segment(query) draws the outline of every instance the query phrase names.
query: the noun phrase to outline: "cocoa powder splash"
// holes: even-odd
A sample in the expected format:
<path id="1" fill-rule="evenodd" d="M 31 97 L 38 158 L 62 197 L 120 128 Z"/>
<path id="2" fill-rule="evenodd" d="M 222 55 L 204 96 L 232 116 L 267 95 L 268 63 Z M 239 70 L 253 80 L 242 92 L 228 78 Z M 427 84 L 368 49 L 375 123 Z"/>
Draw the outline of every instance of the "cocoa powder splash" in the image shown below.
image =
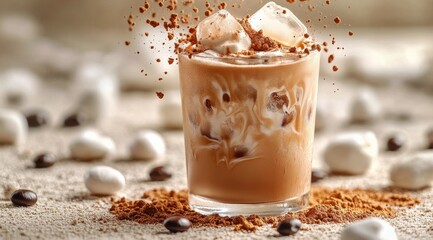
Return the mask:
<path id="1" fill-rule="evenodd" d="M 163 44 L 159 44 L 155 47 L 153 43 L 162 41 L 155 35 L 148 32 L 139 35 L 144 38 L 145 45 L 149 46 L 153 53 L 164 61 L 172 63 L 177 60 L 176 55 L 180 52 L 185 52 L 190 56 L 200 51 L 195 47 L 197 43 L 195 29 L 200 19 L 209 15 L 221 9 L 246 7 L 247 1 L 237 1 L 237 3 L 229 5 L 223 1 L 204 1 L 182 0 L 146 0 L 139 6 L 132 7 L 138 11 L 132 12 L 127 18 L 129 32 L 135 30 L 136 24 L 144 22 L 156 30 L 156 32 L 167 32 L 167 38 Z M 243 24 L 252 40 L 251 50 L 239 53 L 243 55 L 252 55 L 256 51 L 269 51 L 282 48 L 284 46 L 266 37 L 260 32 L 253 31 Z M 297 54 L 300 58 L 315 51 L 323 51 L 328 52 L 329 49 L 324 45 L 314 43 L 311 38 L 306 37 L 293 49 L 287 49 L 289 52 Z M 286 0 L 293 6 L 296 2 L 299 7 L 304 8 L 311 13 L 320 7 L 329 6 L 330 1 L 325 1 L 313 2 L 306 0 Z M 169 56 L 163 56 L 158 54 L 167 47 L 172 54 Z M 340 24 L 341 20 L 338 16 L 332 18 L 329 16 L 330 21 L 336 24 Z M 312 19 L 308 19 L 306 22 L 313 34 L 318 31 L 310 25 Z M 323 22 L 329 17 L 320 12 L 319 22 Z M 126 46 L 131 46 L 133 40 L 124 41 Z M 158 79 L 163 79 L 165 74 L 161 74 Z M 333 70 L 337 71 L 338 67 L 331 66 Z M 353 32 L 349 31 L 349 36 L 353 36 Z M 138 43 L 133 46 L 138 46 L 143 43 Z M 338 50 L 345 49 L 338 46 Z M 335 38 L 331 41 L 335 44 Z M 155 9 L 159 9 L 157 14 Z M 245 19 L 240 21 L 245 23 Z M 323 28 L 328 28 L 325 24 Z"/>
<path id="2" fill-rule="evenodd" d="M 248 216 L 222 217 L 216 214 L 210 215 L 203 215 L 192 210 L 188 204 L 188 193 L 186 190 L 176 191 L 171 191 L 164 189 L 156 189 L 145 192 L 140 200 L 127 200 L 124 198 L 117 200 L 112 199 L 112 205 L 109 211 L 113 214 L 120 220 L 129 220 L 144 224 L 156 224 L 161 223 L 167 218 L 174 215 L 183 216 L 189 219 L 192 223 L 194 227 L 233 227 L 234 230 L 253 231 L 264 225 L 269 224 L 275 227 L 281 220 L 294 217 L 300 219 L 303 223 L 310 224 L 341 223 L 350 222 L 370 217 L 394 218 L 398 213 L 399 208 L 403 207 L 408 208 L 420 203 L 420 199 L 409 195 L 389 192 L 360 189 L 348 189 L 338 188 L 334 189 L 322 187 L 313 187 L 311 191 L 310 205 L 306 210 L 277 217 L 263 217 L 255 215 Z"/>

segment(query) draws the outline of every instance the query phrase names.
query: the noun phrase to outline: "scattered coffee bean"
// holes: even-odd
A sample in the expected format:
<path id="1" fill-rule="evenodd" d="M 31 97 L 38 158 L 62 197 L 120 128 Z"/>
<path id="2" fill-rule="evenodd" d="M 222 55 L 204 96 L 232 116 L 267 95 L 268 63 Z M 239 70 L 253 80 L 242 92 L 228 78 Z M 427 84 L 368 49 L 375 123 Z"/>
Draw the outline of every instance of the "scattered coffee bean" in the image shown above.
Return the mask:
<path id="1" fill-rule="evenodd" d="M 326 178 L 327 178 L 328 175 L 327 172 L 320 170 L 312 170 L 311 182 L 313 183 L 318 182 Z"/>
<path id="2" fill-rule="evenodd" d="M 294 219 L 287 219 L 280 222 L 277 228 L 277 230 L 281 235 L 286 236 L 293 235 L 297 233 L 300 230 L 301 226 L 301 221 L 297 219 L 293 218 Z"/>
<path id="3" fill-rule="evenodd" d="M 30 190 L 23 189 L 19 189 L 12 193 L 11 199 L 12 203 L 16 206 L 31 206 L 37 203 L 37 197 L 36 193 Z"/>
<path id="4" fill-rule="evenodd" d="M 191 226 L 191 222 L 186 218 L 178 216 L 172 216 L 174 217 L 170 217 L 164 220 L 164 226 L 171 232 L 175 233 L 180 232 L 184 232 L 188 230 Z"/>
<path id="5" fill-rule="evenodd" d="M 48 153 L 38 154 L 34 159 L 34 162 L 35 168 L 47 168 L 53 166 L 57 160 L 55 155 Z"/>
<path id="6" fill-rule="evenodd" d="M 172 177 L 172 170 L 167 166 L 160 166 L 152 169 L 149 174 L 151 180 L 154 181 L 163 181 L 168 179 Z"/>
<path id="7" fill-rule="evenodd" d="M 77 127 L 82 125 L 86 123 L 87 119 L 86 118 L 83 114 L 75 113 L 73 113 L 65 118 L 63 123 L 63 127 Z"/>
<path id="8" fill-rule="evenodd" d="M 403 136 L 399 134 L 395 134 L 397 135 L 390 136 L 387 142 L 387 150 L 390 151 L 397 151 L 401 149 L 404 146 L 405 140 Z"/>
<path id="9" fill-rule="evenodd" d="M 41 127 L 47 124 L 48 122 L 48 117 L 46 113 L 41 111 L 36 111 L 28 114 L 26 116 L 27 123 L 30 128 L 34 128 Z"/>

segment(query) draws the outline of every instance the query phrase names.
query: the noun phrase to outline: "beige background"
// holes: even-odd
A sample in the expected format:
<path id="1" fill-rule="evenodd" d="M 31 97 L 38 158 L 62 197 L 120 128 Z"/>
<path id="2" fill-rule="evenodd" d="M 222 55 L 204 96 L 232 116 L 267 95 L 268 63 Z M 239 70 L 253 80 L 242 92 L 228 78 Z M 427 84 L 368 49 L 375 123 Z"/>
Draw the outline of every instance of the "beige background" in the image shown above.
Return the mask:
<path id="1" fill-rule="evenodd" d="M 33 101 L 17 109 L 24 110 L 39 108 L 49 111 L 52 117 L 51 126 L 30 131 L 28 142 L 20 149 L 4 146 L 0 146 L 0 184 L 17 181 L 22 187 L 34 190 L 40 196 L 37 205 L 29 208 L 16 208 L 7 200 L 0 200 L 0 239 L 248 239 L 268 239 L 275 236 L 275 230 L 265 226 L 255 233 L 234 232 L 231 228 L 211 229 L 191 229 L 185 233 L 173 235 L 167 233 L 162 225 L 141 225 L 126 221 L 117 221 L 109 212 L 109 198 L 91 197 L 83 185 L 83 173 L 92 166 L 99 164 L 110 165 L 120 170 L 127 177 L 127 186 L 121 195 L 131 199 L 139 198 L 144 190 L 159 187 L 180 189 L 186 187 L 182 131 L 168 131 L 159 127 L 161 120 L 158 111 L 161 101 L 156 98 L 152 89 L 162 89 L 164 83 L 118 73 L 120 82 L 135 81 L 143 92 L 125 92 L 121 95 L 118 111 L 100 130 L 114 139 L 119 150 L 116 158 L 94 163 L 86 163 L 63 160 L 50 169 L 32 169 L 31 159 L 35 154 L 45 151 L 51 151 L 62 157 L 68 157 L 67 146 L 78 129 L 62 129 L 58 127 L 60 120 L 76 94 L 70 87 L 76 67 L 71 67 L 60 74 L 52 71 L 52 66 L 40 63 L 41 59 L 30 51 L 46 39 L 60 46 L 59 50 L 72 51 L 80 60 L 91 55 L 98 59 L 113 54 L 119 54 L 122 61 L 131 61 L 136 66 L 128 68 L 126 72 L 138 72 L 149 56 L 144 54 L 137 57 L 132 53 L 138 49 L 124 47 L 123 41 L 129 37 L 123 17 L 128 14 L 133 1 L 101 0 L 84 1 L 33 0 L 29 1 L 0 1 L 0 20 L 10 15 L 19 14 L 33 18 L 41 33 L 27 41 L 4 41 L 0 35 L 0 72 L 15 67 L 25 67 L 37 73 L 43 81 L 43 87 Z M 316 135 L 313 165 L 322 169 L 321 154 L 328 138 L 347 129 L 372 130 L 378 134 L 382 150 L 387 135 L 393 132 L 402 132 L 407 136 L 408 144 L 401 153 L 387 153 L 383 151 L 370 172 L 364 176 L 349 177 L 335 176 L 323 181 L 323 185 L 334 187 L 364 187 L 380 189 L 389 185 L 388 172 L 391 165 L 425 147 L 425 131 L 433 126 L 433 46 L 433 0 L 406 1 L 402 0 L 356 0 L 348 1 L 332 1 L 332 7 L 325 11 L 331 16 L 337 15 L 352 25 L 356 36 L 348 39 L 344 26 L 335 27 L 338 43 L 347 48 L 335 58 L 340 70 L 337 74 L 330 72 L 331 66 L 323 62 L 319 91 L 319 102 L 328 104 L 330 123 L 327 130 Z M 409 192 L 423 199 L 423 203 L 409 210 L 402 210 L 398 217 L 389 221 L 396 227 L 400 239 L 433 239 L 433 189 L 428 188 L 417 192 Z M 128 142 L 137 131 L 146 128 L 160 129 L 168 145 L 168 153 L 165 159 L 152 163 L 124 161 Z M 372 89 L 377 93 L 384 108 L 384 120 L 370 125 L 356 126 L 347 124 L 348 110 L 351 99 L 362 86 Z M 290 239 L 337 239 L 344 224 L 309 225 L 307 230 Z M 173 165 L 176 172 L 171 180 L 161 183 L 146 182 L 149 168 L 165 161 Z M 167 88 L 176 88 L 177 80 L 174 66 L 173 75 L 165 80 Z M 292 9 L 303 21 L 311 15 L 296 5 Z M 407 113 L 412 117 L 409 121 L 401 121 L 392 116 Z M 256 9 L 259 1 L 248 1 L 252 9 Z M 49 59 L 62 59 L 53 52 Z M 106 222 L 96 221 L 102 217 Z M 328 55 L 323 54 L 324 61 Z"/>

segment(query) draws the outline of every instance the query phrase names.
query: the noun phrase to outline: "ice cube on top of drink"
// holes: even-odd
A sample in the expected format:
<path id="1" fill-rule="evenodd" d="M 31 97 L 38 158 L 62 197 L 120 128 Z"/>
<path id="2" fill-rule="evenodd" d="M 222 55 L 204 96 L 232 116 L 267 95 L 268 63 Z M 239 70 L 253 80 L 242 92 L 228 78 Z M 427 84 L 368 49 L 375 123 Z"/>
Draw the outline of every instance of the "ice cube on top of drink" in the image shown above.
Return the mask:
<path id="1" fill-rule="evenodd" d="M 279 5 L 274 2 L 269 2 L 260 9 L 249 18 L 248 21 L 253 29 L 257 31 L 263 30 L 263 35 L 272 39 L 284 45 L 289 46 L 294 46 L 298 41 L 302 39 L 305 33 L 307 33 L 307 28 L 303 24 L 290 10 Z"/>
<path id="2" fill-rule="evenodd" d="M 221 54 L 235 53 L 250 49 L 251 44 L 251 40 L 239 22 L 226 10 L 221 10 L 216 13 L 201 21 L 197 27 L 196 33 L 198 44 L 202 50 L 206 50 L 211 49 Z"/>

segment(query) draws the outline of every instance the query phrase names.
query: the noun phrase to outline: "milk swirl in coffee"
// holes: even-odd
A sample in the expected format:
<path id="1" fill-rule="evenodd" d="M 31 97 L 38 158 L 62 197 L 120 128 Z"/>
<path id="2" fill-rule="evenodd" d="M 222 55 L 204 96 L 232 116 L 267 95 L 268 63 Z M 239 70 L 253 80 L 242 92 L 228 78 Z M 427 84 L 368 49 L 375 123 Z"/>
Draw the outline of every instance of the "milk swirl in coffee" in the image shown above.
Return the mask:
<path id="1" fill-rule="evenodd" d="M 188 181 L 191 205 L 195 210 L 206 213 L 219 213 L 224 215 L 243 214 L 277 214 L 300 209 L 307 204 L 311 178 L 311 164 L 313 148 L 316 100 L 319 68 L 320 48 L 310 38 L 301 22 L 287 9 L 271 2 L 247 19 L 239 20 L 231 16 L 229 12 L 222 10 L 203 20 L 196 29 L 194 41 L 186 43 L 179 55 L 179 62 Z M 278 32 L 271 27 L 279 27 Z"/>

